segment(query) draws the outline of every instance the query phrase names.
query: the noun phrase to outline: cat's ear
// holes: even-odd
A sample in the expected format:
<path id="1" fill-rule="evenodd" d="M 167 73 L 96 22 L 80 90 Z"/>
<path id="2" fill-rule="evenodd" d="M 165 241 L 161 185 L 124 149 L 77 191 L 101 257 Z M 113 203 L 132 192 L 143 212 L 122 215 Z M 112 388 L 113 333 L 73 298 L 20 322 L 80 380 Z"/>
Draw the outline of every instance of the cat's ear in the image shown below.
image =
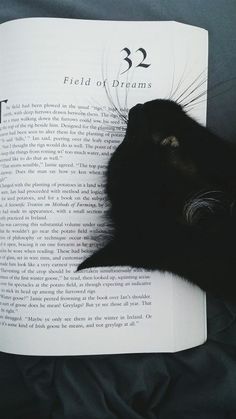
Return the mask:
<path id="1" fill-rule="evenodd" d="M 180 144 L 178 139 L 176 136 L 172 135 L 165 137 L 164 138 L 159 136 L 160 135 L 153 133 L 155 134 L 152 134 L 153 143 L 158 144 L 163 147 L 168 147 L 175 148 L 179 147 Z"/>
<path id="2" fill-rule="evenodd" d="M 124 258 L 123 253 L 120 246 L 115 240 L 113 240 L 110 242 L 101 249 L 97 251 L 89 257 L 78 266 L 77 271 L 88 268 L 107 266 L 118 266 L 125 265 L 125 261 Z"/>

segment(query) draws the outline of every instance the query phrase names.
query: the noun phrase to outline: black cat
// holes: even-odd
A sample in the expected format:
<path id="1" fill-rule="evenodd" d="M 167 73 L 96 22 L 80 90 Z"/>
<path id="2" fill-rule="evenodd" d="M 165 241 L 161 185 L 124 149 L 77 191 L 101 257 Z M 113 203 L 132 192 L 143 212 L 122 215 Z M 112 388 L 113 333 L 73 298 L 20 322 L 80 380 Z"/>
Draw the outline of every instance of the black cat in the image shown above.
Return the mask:
<path id="1" fill-rule="evenodd" d="M 125 138 L 113 154 L 108 165 L 106 191 L 111 204 L 109 215 L 114 227 L 114 233 L 111 241 L 78 266 L 78 270 L 98 266 L 121 265 L 173 272 L 217 296 L 236 302 L 236 213 L 235 209 L 236 191 L 236 146 L 223 140 L 195 121 L 177 103 L 167 100 L 154 100 L 141 105 L 141 103 L 130 110 Z"/>

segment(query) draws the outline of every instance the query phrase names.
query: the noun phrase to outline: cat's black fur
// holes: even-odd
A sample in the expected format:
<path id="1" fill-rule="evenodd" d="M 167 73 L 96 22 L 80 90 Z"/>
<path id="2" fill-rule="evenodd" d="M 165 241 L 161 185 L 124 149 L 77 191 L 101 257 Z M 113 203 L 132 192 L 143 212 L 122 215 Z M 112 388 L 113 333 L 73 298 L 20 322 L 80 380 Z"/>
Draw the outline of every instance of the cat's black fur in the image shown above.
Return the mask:
<path id="1" fill-rule="evenodd" d="M 236 212 L 235 208 L 236 190 L 236 146 L 218 137 L 189 117 L 180 105 L 168 100 L 155 100 L 134 107 L 130 110 L 125 138 L 113 154 L 108 165 L 106 190 L 111 204 L 109 215 L 114 227 L 114 237 L 107 245 L 79 265 L 78 270 L 90 267 L 116 265 L 127 265 L 172 272 L 179 275 L 215 295 L 236 302 Z"/>

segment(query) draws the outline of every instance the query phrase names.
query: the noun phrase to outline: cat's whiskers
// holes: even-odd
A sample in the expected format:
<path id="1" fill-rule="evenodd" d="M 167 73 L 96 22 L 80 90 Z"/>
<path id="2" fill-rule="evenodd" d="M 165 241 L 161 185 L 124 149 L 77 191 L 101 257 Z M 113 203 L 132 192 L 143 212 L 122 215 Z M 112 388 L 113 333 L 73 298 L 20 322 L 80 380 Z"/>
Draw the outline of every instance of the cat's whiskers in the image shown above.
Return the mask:
<path id="1" fill-rule="evenodd" d="M 188 75 L 186 75 L 187 66 L 187 62 L 185 62 L 185 64 L 183 72 L 181 78 L 179 80 L 175 89 L 174 88 L 175 80 L 175 76 L 174 78 L 175 72 L 175 61 L 173 64 L 174 69 L 173 70 L 172 82 L 171 91 L 169 97 L 167 97 L 167 99 L 177 101 L 174 99 L 175 93 L 176 95 L 180 88 L 183 83 L 184 77 Z M 174 90 L 173 92 L 173 88 Z"/>
<path id="2" fill-rule="evenodd" d="M 196 224 L 202 216 L 206 215 L 206 212 L 213 214 L 217 212 L 219 209 L 224 210 L 227 208 L 222 198 L 224 194 L 222 190 L 210 190 L 203 192 L 199 192 L 194 195 L 185 202 L 183 209 L 183 214 L 185 221 L 189 224 Z M 214 194 L 223 195 L 218 198 L 214 197 Z"/>
<path id="3" fill-rule="evenodd" d="M 204 91 L 203 91 L 193 98 L 189 98 L 191 99 L 186 103 L 181 105 L 183 106 L 185 110 L 191 110 L 196 106 L 206 101 L 206 100 L 210 100 L 214 99 L 219 96 L 226 93 L 232 89 L 232 86 L 225 89 L 215 94 L 211 95 L 211 93 L 215 91 L 218 88 L 236 80 L 236 76 L 227 80 L 222 81 L 210 87 L 209 87 Z M 205 96 L 205 99 L 204 99 L 200 101 L 198 100 Z"/>
<path id="4" fill-rule="evenodd" d="M 182 103 L 190 94 L 192 94 L 198 89 L 202 86 L 202 84 L 206 82 L 207 78 L 205 75 L 206 69 L 205 69 L 186 87 L 185 90 L 175 99 L 174 99 L 178 104 Z M 199 82 L 193 89 L 190 93 L 189 90 L 198 82 Z M 202 79 L 201 81 L 201 77 L 204 77 L 203 81 Z M 183 95 L 187 94 L 186 95 L 186 96 Z"/>

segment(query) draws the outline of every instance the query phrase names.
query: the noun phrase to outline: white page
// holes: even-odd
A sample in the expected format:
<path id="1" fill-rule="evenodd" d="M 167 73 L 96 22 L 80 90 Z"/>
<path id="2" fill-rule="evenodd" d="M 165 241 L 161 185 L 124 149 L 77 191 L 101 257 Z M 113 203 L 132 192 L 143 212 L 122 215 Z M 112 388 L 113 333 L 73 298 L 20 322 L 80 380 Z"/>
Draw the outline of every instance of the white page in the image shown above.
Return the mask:
<path id="1" fill-rule="evenodd" d="M 207 31 L 171 22 L 101 22 L 54 19 L 26 19 L 1 25 L 0 35 L 1 79 L 1 100 L 8 99 L 8 104 L 2 103 L 2 122 L 0 126 L 1 150 L 1 254 L 1 350 L 18 353 L 49 355 L 171 351 L 183 349 L 203 343 L 206 338 L 205 297 L 202 291 L 168 274 L 151 273 L 123 268 L 115 268 L 116 273 L 101 268 L 74 274 L 77 264 L 98 246 L 96 237 L 104 228 L 102 215 L 107 206 L 102 193 L 104 169 L 110 155 L 122 139 L 121 121 L 112 110 L 102 83 L 104 79 L 113 101 L 119 107 L 129 108 L 135 104 L 160 97 L 179 96 L 195 81 L 201 83 L 198 94 L 206 89 L 207 47 Z M 206 101 L 192 110 L 192 115 L 205 124 Z M 131 62 L 123 60 L 128 54 L 123 48 L 129 48 Z M 191 324 L 182 321 L 191 317 Z M 131 69 L 122 74 L 129 64 Z M 140 67 L 144 62 L 149 67 Z M 145 49 L 147 56 L 141 51 Z"/>

